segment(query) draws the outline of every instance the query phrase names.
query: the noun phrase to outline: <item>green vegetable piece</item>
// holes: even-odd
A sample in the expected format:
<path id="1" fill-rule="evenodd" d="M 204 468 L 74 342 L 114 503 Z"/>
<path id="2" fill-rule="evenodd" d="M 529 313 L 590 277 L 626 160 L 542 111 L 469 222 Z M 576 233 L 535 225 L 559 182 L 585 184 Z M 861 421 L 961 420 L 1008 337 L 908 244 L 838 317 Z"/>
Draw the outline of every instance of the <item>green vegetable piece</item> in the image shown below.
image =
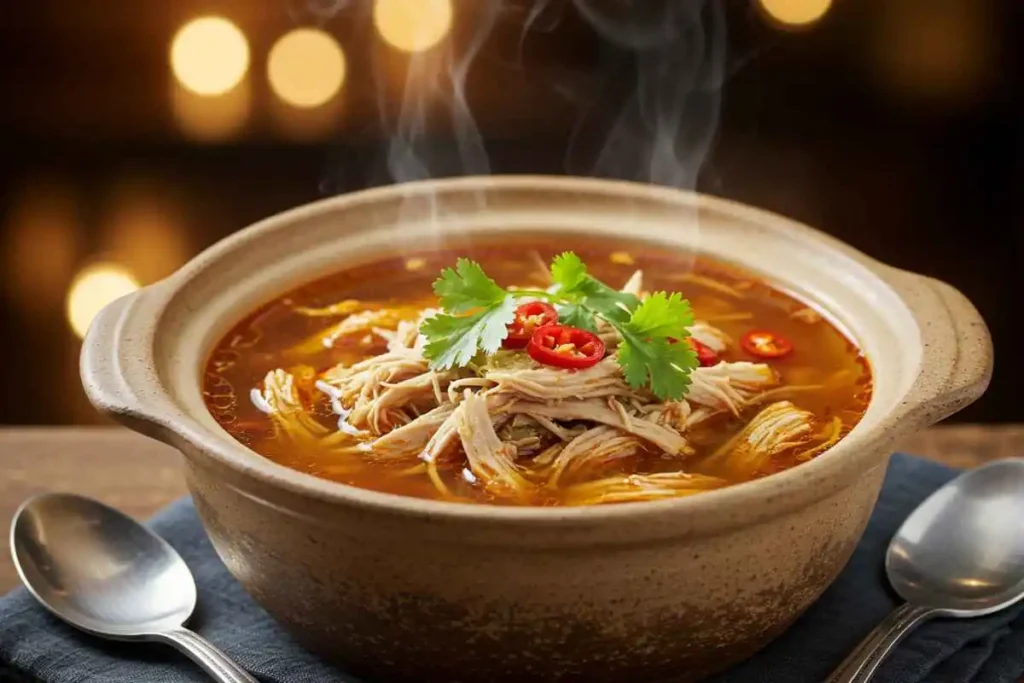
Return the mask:
<path id="1" fill-rule="evenodd" d="M 455 269 L 445 268 L 433 286 L 433 290 L 440 300 L 441 307 L 448 313 L 455 314 L 462 313 L 478 308 L 484 308 L 501 304 L 509 293 L 487 276 L 480 265 L 470 259 L 458 258 Z"/>
<path id="2" fill-rule="evenodd" d="M 489 354 L 496 352 L 508 333 L 507 325 L 514 319 L 515 303 L 514 297 L 506 296 L 501 302 L 489 308 L 465 315 L 439 314 L 425 320 L 420 329 L 428 341 L 423 351 L 433 369 L 447 369 L 466 366 L 474 359 L 479 351 Z"/>

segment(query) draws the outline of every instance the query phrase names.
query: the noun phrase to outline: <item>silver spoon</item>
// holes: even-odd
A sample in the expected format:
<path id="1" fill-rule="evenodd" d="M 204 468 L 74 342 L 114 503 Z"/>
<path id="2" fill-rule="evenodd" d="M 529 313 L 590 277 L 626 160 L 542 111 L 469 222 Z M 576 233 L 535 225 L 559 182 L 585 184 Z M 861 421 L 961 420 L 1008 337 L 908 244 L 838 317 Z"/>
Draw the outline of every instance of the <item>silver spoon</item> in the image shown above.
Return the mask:
<path id="1" fill-rule="evenodd" d="M 895 610 L 871 632 L 829 678 L 827 683 L 866 683 L 895 646 L 914 628 L 926 620 L 937 617 L 967 618 L 987 615 L 1006 608 L 1024 597 L 1024 460 L 998 460 L 961 475 L 931 495 L 904 521 L 889 545 L 885 565 L 888 578 L 894 589 L 906 602 Z"/>
<path id="2" fill-rule="evenodd" d="M 162 539 L 124 514 L 90 499 L 70 494 L 43 494 L 26 501 L 17 511 L 12 522 L 10 539 L 13 559 L 21 579 L 37 600 L 57 617 L 90 634 L 122 641 L 155 641 L 170 644 L 191 658 L 219 683 L 257 683 L 253 677 L 202 637 L 183 627 L 196 605 L 197 593 L 193 575 L 177 552 Z"/>

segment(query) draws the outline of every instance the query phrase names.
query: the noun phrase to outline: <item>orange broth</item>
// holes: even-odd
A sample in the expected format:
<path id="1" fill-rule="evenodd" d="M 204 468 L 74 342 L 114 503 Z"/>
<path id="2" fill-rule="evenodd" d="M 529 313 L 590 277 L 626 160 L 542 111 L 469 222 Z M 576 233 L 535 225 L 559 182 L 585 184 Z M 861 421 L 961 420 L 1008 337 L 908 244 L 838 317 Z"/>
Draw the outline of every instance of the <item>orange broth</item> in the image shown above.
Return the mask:
<path id="1" fill-rule="evenodd" d="M 326 427 L 336 431 L 338 416 L 332 412 L 329 399 L 312 387 L 313 375 L 339 363 L 347 365 L 384 352 L 386 340 L 366 335 L 327 347 L 316 343 L 317 336 L 337 322 L 337 318 L 301 316 L 295 307 L 322 307 L 347 299 L 374 301 L 383 306 L 412 305 L 423 307 L 436 305 L 430 286 L 441 270 L 461 256 L 473 258 L 501 285 L 546 286 L 539 264 L 570 247 L 587 263 L 590 273 L 613 287 L 620 287 L 638 267 L 644 271 L 644 290 L 678 291 L 690 300 L 697 319 L 719 328 L 735 341 L 722 356 L 722 360 L 767 362 L 780 374 L 782 386 L 822 386 L 785 397 L 822 420 L 840 423 L 843 436 L 862 418 L 871 396 L 871 374 L 865 357 L 835 326 L 800 301 L 729 265 L 656 248 L 596 240 L 552 239 L 538 244 L 537 238 L 518 238 L 497 243 L 419 252 L 351 268 L 298 288 L 268 303 L 232 327 L 214 349 L 203 374 L 204 398 L 214 418 L 238 441 L 275 462 L 312 475 L 368 489 L 424 498 L 441 497 L 426 473 L 399 474 L 397 469 L 409 471 L 408 462 L 399 467 L 365 459 L 333 456 L 317 448 L 307 448 L 276 436 L 270 418 L 255 407 L 249 396 L 268 372 L 278 367 L 293 372 L 302 385 L 305 407 Z M 616 463 L 611 474 L 651 473 L 681 470 L 701 473 L 701 458 L 734 437 L 755 412 L 755 408 L 738 416 L 721 415 L 684 434 L 697 451 L 683 462 L 659 452 L 648 451 Z M 736 341 L 753 329 L 777 332 L 792 341 L 794 351 L 782 359 L 765 361 L 747 355 Z M 523 505 L 523 500 L 506 500 L 466 481 L 459 468 L 441 470 L 447 486 L 465 501 Z M 774 457 L 769 465 L 734 478 L 733 483 L 771 474 L 800 464 L 796 457 Z M 556 505 L 561 503 L 558 490 L 541 489 L 527 504 Z"/>

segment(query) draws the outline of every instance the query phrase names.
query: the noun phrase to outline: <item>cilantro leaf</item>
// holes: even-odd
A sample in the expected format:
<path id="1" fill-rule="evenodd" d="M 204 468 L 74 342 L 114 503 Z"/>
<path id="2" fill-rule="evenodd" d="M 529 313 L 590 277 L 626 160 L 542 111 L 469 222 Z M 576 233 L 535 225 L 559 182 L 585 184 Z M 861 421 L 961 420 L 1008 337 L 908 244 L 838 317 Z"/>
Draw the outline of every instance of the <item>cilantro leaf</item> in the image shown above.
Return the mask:
<path id="1" fill-rule="evenodd" d="M 439 279 L 434 282 L 433 289 L 440 300 L 441 307 L 448 313 L 454 314 L 463 313 L 478 308 L 486 308 L 502 303 L 507 295 L 506 291 L 487 275 L 479 264 L 467 258 L 458 258 L 455 269 L 447 268 L 443 270 Z"/>
<path id="2" fill-rule="evenodd" d="M 552 287 L 545 292 L 530 290 L 528 294 L 557 306 L 561 324 L 597 332 L 597 317 L 614 326 L 621 335 L 617 358 L 627 382 L 634 388 L 647 387 L 662 400 L 678 399 L 685 395 L 692 371 L 698 364 L 695 352 L 684 341 L 689 335 L 687 327 L 693 324 L 693 315 L 688 301 L 677 293 L 656 292 L 642 302 L 637 296 L 613 289 L 589 274 L 583 261 L 573 252 L 563 252 L 551 264 Z M 445 269 L 433 286 L 444 312 L 425 320 L 420 331 L 427 338 L 424 353 L 433 369 L 464 367 L 480 360 L 479 356 L 494 354 L 508 334 L 507 327 L 514 318 L 517 301 L 524 293 L 507 291 L 486 275 L 480 265 L 469 259 L 459 258 L 454 269 Z"/>
<path id="3" fill-rule="evenodd" d="M 639 298 L 632 294 L 616 290 L 589 276 L 577 286 L 576 291 L 581 305 L 613 323 L 626 323 L 630 318 L 632 313 L 640 304 Z"/>
<path id="4" fill-rule="evenodd" d="M 681 341 L 690 335 L 686 327 L 694 325 L 694 317 L 689 302 L 678 293 L 668 295 L 664 292 L 655 292 L 638 306 L 627 323 L 634 334 L 650 337 L 669 337 Z"/>
<path id="5" fill-rule="evenodd" d="M 678 292 L 668 296 L 665 292 L 656 292 L 638 306 L 625 324 L 615 324 L 622 337 L 617 356 L 627 382 L 634 388 L 640 388 L 648 384 L 655 395 L 664 400 L 682 398 L 690 384 L 690 374 L 698 363 L 696 354 L 688 344 L 682 343 L 689 335 L 687 327 L 693 324 L 693 315 L 688 302 Z"/>
<path id="6" fill-rule="evenodd" d="M 467 366 L 480 351 L 489 354 L 496 352 L 508 333 L 507 325 L 514 319 L 515 301 L 512 296 L 506 295 L 498 303 L 487 308 L 467 315 L 438 314 L 425 320 L 420 329 L 427 340 L 423 353 L 433 369 L 444 369 Z"/>
<path id="7" fill-rule="evenodd" d="M 563 300 L 568 304 L 577 304 L 606 319 L 625 323 L 639 304 L 639 300 L 635 295 L 615 290 L 588 274 L 586 266 L 576 254 L 570 251 L 561 254 L 554 259 L 551 266 L 551 275 L 556 287 L 553 295 Z M 594 323 L 590 320 L 588 325 L 581 325 L 574 323 L 565 323 L 586 329 L 594 329 Z M 583 316 L 574 310 L 575 319 L 579 320 Z"/>
<path id="8" fill-rule="evenodd" d="M 574 252 L 568 251 L 554 257 L 550 269 L 552 279 L 559 287 L 559 292 L 571 291 L 577 288 L 583 281 L 589 277 L 585 264 Z"/>
<path id="9" fill-rule="evenodd" d="M 559 323 L 565 325 L 587 330 L 593 332 L 597 332 L 597 327 L 593 313 L 581 305 L 576 303 L 568 303 L 556 306 L 559 317 Z"/>
<path id="10" fill-rule="evenodd" d="M 628 384 L 634 388 L 641 388 L 649 384 L 652 392 L 663 400 L 675 400 L 683 397 L 691 382 L 690 373 L 697 364 L 696 354 L 687 343 L 670 343 L 666 338 L 648 340 L 625 334 L 617 353 L 617 358 Z"/>

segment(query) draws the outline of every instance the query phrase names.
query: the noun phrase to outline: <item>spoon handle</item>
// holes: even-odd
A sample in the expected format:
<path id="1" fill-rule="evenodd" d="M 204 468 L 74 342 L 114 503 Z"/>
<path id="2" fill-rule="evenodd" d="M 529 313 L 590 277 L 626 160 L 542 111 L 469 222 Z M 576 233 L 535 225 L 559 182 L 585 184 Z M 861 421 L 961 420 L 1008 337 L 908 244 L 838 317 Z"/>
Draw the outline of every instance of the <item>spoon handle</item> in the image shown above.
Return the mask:
<path id="1" fill-rule="evenodd" d="M 827 679 L 826 683 L 867 683 L 872 678 L 878 667 L 898 643 L 915 627 L 936 614 L 934 609 L 904 603 L 888 615 L 856 648 Z"/>
<path id="2" fill-rule="evenodd" d="M 219 683 L 257 683 L 259 682 L 220 650 L 197 634 L 185 628 L 181 627 L 154 635 L 154 639 L 170 644 L 189 657 Z"/>

